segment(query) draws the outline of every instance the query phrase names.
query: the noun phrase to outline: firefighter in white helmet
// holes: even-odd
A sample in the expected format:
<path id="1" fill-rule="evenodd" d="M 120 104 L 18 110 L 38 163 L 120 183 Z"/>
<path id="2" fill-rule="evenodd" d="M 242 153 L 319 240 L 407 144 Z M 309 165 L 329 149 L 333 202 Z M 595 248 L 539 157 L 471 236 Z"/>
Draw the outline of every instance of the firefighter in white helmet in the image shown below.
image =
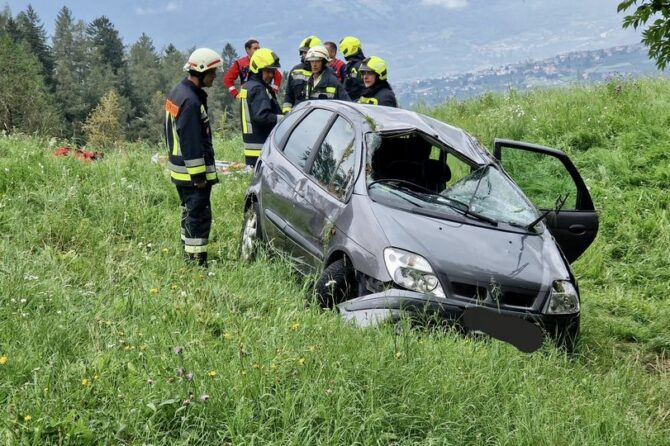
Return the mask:
<path id="1" fill-rule="evenodd" d="M 207 248 L 212 219 L 210 200 L 212 186 L 218 182 L 207 103 L 207 94 L 203 88 L 212 86 L 222 62 L 221 56 L 213 50 L 206 48 L 199 48 L 192 53 L 184 67 L 187 77 L 175 86 L 168 95 L 165 105 L 165 137 L 169 155 L 169 166 L 172 181 L 176 186 L 182 206 L 181 237 L 186 261 L 195 261 L 202 266 L 207 266 Z"/>
<path id="2" fill-rule="evenodd" d="M 325 47 L 321 45 L 310 48 L 304 60 L 310 64 L 311 71 L 311 75 L 305 86 L 305 92 L 304 96 L 309 100 L 322 99 L 333 99 L 350 101 L 349 96 L 333 71 L 326 66 L 330 60 L 329 53 Z"/>

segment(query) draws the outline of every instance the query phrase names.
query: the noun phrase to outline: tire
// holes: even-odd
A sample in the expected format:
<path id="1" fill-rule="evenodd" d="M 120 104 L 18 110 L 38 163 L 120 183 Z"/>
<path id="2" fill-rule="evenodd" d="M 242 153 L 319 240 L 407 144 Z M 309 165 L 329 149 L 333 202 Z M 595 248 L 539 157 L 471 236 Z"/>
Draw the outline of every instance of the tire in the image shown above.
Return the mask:
<path id="1" fill-rule="evenodd" d="M 258 204 L 254 200 L 245 213 L 240 239 L 240 245 L 238 255 L 240 259 L 247 262 L 251 262 L 255 259 L 262 241 L 262 237 L 261 224 L 258 209 Z"/>
<path id="2" fill-rule="evenodd" d="M 335 261 L 326 267 L 321 274 L 315 285 L 314 292 L 314 301 L 325 309 L 332 309 L 335 305 L 355 297 L 354 293 L 356 292 L 357 288 L 355 272 L 349 260 L 345 258 Z"/>

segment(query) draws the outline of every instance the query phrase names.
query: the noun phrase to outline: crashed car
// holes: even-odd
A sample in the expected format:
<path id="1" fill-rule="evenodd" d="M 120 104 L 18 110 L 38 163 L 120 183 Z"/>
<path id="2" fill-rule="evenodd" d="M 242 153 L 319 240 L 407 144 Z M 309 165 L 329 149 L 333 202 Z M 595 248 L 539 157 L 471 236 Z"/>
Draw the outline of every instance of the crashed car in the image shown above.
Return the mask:
<path id="1" fill-rule="evenodd" d="M 277 125 L 265 143 L 246 194 L 240 253 L 242 259 L 252 260 L 261 244 L 282 252 L 305 274 L 318 274 L 314 296 L 323 307 L 337 307 L 345 318 L 363 326 L 408 315 L 424 315 L 458 321 L 471 308 L 483 309 L 507 319 L 527 322 L 571 350 L 579 333 L 580 307 L 579 287 L 570 266 L 590 245 L 598 232 L 598 217 L 582 177 L 568 157 L 558 150 L 518 141 L 496 139 L 492 154 L 467 132 L 422 114 L 400 109 L 326 100 L 301 103 Z"/>

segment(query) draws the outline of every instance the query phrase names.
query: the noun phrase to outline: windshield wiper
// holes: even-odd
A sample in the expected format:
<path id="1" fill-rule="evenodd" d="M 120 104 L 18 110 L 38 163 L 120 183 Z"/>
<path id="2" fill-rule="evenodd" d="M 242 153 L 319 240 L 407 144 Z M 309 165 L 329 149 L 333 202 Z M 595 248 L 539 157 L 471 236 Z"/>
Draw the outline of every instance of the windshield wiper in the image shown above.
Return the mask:
<path id="1" fill-rule="evenodd" d="M 550 212 L 555 212 L 557 216 L 564 205 L 569 195 L 567 193 L 563 196 L 559 195 L 556 200 L 554 209 L 549 209 L 544 212 L 535 220 L 529 224 L 525 228 L 528 230 L 534 230 L 534 228 L 539 222 L 543 220 L 547 217 Z"/>
<path id="2" fill-rule="evenodd" d="M 498 221 L 492 218 L 476 212 L 469 209 L 468 204 L 459 200 L 452 198 L 443 196 L 439 194 L 432 194 L 440 197 L 436 199 L 434 197 L 429 201 L 445 204 L 451 208 L 463 213 L 465 215 L 488 223 L 494 226 L 498 226 Z M 461 206 L 459 206 L 449 203 L 450 202 L 455 203 Z"/>

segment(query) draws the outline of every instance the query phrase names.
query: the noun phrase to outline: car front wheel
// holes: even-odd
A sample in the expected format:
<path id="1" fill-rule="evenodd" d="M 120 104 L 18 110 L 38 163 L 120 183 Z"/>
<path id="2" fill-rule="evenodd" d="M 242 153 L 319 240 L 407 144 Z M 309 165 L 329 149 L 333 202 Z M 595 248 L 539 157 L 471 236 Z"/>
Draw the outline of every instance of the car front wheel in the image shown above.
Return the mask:
<path id="1" fill-rule="evenodd" d="M 262 236 L 260 220 L 258 210 L 258 204 L 254 200 L 245 213 L 240 243 L 239 256 L 243 261 L 253 261 L 256 255 L 262 240 Z"/>
<path id="2" fill-rule="evenodd" d="M 355 271 L 348 258 L 343 258 L 332 263 L 325 268 L 321 274 L 315 285 L 314 294 L 314 301 L 323 308 L 331 308 L 340 303 L 355 297 L 356 285 L 356 280 Z"/>

